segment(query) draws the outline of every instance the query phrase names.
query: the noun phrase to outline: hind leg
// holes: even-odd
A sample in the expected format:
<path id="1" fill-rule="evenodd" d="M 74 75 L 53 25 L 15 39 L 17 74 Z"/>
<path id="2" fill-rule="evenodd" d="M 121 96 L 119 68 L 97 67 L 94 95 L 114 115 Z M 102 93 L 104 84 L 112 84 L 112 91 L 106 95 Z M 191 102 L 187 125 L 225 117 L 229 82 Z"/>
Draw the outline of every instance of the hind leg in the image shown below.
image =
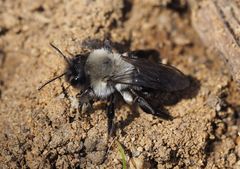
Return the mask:
<path id="1" fill-rule="evenodd" d="M 133 103 L 138 105 L 147 113 L 151 114 L 155 116 L 157 116 L 166 120 L 171 120 L 172 118 L 173 117 L 169 114 L 163 111 L 156 110 L 156 109 L 152 107 L 153 106 L 149 104 L 144 98 L 140 96 L 133 90 L 130 91 L 135 95 L 135 97 Z"/>

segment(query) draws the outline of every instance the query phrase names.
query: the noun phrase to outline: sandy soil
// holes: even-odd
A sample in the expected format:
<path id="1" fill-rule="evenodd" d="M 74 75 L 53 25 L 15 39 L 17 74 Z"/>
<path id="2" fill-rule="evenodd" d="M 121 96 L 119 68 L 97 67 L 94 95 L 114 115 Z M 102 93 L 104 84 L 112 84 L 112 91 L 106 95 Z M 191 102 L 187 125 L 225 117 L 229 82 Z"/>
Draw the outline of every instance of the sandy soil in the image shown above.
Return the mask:
<path id="1" fill-rule="evenodd" d="M 68 55 L 72 55 L 82 52 L 81 41 L 87 38 L 102 39 L 107 36 L 114 42 L 125 45 L 123 51 L 128 49 L 133 50 L 139 49 L 144 50 L 152 49 L 158 51 L 162 60 L 177 67 L 191 78 L 191 85 L 188 90 L 173 96 L 174 98 L 178 95 L 184 96 L 176 103 L 165 106 L 173 117 L 174 121 L 164 121 L 141 111 L 135 115 L 127 106 L 120 106 L 116 111 L 117 135 L 116 139 L 123 145 L 130 168 L 240 168 L 240 138 L 239 134 L 240 98 L 239 91 L 229 75 L 223 61 L 212 51 L 207 50 L 201 43 L 191 24 L 191 13 L 185 1 L 167 0 L 156 1 L 124 0 L 73 0 L 69 1 L 57 0 L 52 1 L 42 0 L 32 1 L 28 0 L 18 1 L 8 1 L 0 0 L 0 126 L 1 130 L 0 141 L 0 168 L 97 168 L 122 168 L 121 158 L 116 142 L 111 145 L 107 140 L 107 120 L 103 109 L 104 103 L 99 102 L 94 104 L 95 112 L 88 115 L 81 114 L 76 110 L 74 98 L 77 91 L 70 87 L 67 93 L 63 93 L 67 86 L 63 79 L 55 81 L 38 93 L 37 89 L 42 83 L 55 75 L 60 74 L 64 68 L 64 61 L 49 47 L 49 42 L 53 42 Z M 163 98 L 157 98 L 160 102 Z"/>

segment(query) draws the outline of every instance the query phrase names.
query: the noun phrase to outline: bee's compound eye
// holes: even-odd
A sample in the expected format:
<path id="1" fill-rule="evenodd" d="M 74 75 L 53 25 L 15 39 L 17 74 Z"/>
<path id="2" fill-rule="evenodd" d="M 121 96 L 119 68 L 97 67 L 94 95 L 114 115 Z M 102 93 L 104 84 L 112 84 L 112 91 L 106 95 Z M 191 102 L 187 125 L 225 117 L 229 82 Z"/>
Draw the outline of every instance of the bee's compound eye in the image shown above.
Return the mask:
<path id="1" fill-rule="evenodd" d="M 77 85 L 79 77 L 74 77 L 70 79 L 70 83 L 73 85 Z"/>
<path id="2" fill-rule="evenodd" d="M 84 84 L 85 82 L 85 77 L 83 76 L 84 77 L 76 76 L 74 78 L 73 76 L 70 80 L 70 84 L 74 86 L 79 86 Z"/>

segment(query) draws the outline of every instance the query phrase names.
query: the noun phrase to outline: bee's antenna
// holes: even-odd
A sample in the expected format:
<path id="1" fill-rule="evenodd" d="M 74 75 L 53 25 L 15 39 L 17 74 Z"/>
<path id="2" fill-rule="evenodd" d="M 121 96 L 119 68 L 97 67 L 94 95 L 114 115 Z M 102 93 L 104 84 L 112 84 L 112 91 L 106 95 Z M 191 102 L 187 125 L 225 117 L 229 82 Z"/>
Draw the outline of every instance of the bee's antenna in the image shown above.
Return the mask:
<path id="1" fill-rule="evenodd" d="M 61 50 L 51 43 L 50 42 L 51 47 L 52 47 L 63 57 L 66 62 L 70 65 L 70 62 L 68 58 L 63 54 Z"/>
<path id="2" fill-rule="evenodd" d="M 48 84 L 63 76 L 68 72 L 64 72 L 64 73 L 49 80 L 42 85 L 38 88 L 39 91 Z"/>

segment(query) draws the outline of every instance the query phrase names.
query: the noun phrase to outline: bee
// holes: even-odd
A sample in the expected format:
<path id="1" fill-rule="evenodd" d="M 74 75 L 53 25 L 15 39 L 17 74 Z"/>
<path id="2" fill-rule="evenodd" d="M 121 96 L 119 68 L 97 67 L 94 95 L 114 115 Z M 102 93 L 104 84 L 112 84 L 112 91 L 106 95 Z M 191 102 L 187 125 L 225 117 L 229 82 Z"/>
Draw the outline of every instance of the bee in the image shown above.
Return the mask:
<path id="1" fill-rule="evenodd" d="M 172 66 L 167 65 L 160 63 L 152 62 L 145 58 L 139 56 L 133 52 L 121 53 L 114 51 L 109 40 L 105 40 L 102 46 L 95 45 L 94 40 L 85 46 L 90 49 L 90 52 L 79 54 L 72 58 L 69 58 L 64 55 L 60 49 L 50 43 L 51 46 L 62 56 L 66 63 L 66 68 L 64 73 L 48 81 L 39 88 L 40 91 L 44 86 L 57 79 L 65 75 L 66 82 L 75 88 L 79 89 L 79 93 L 78 95 L 80 107 L 85 104 L 90 105 L 92 104 L 94 100 L 107 100 L 106 112 L 108 119 L 108 134 L 112 134 L 114 126 L 113 121 L 115 113 L 115 107 L 118 100 L 116 95 L 120 95 L 125 102 L 130 105 L 137 105 L 147 113 L 166 119 L 172 119 L 172 115 L 157 110 L 149 103 L 145 97 L 147 97 L 152 93 L 161 91 L 166 92 L 173 92 L 185 89 L 189 86 L 189 79 L 180 71 Z"/>

